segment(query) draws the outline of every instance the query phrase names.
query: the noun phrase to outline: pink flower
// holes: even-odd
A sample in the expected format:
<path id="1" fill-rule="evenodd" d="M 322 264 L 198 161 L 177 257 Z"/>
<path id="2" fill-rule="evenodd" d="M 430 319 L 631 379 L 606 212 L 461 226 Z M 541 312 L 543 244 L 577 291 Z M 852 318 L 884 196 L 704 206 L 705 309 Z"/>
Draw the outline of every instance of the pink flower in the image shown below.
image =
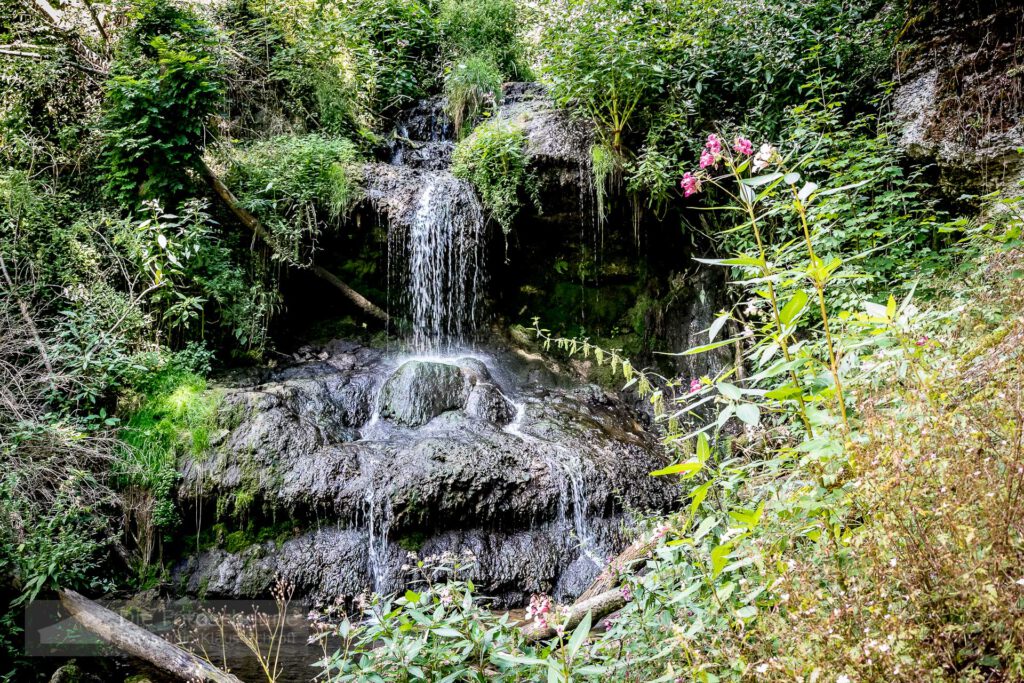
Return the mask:
<path id="1" fill-rule="evenodd" d="M 697 378 L 694 378 L 690 380 L 689 393 L 695 393 L 701 390 L 702 386 L 701 380 Z"/>
<path id="2" fill-rule="evenodd" d="M 753 145 L 750 140 L 741 136 L 737 136 L 734 141 L 733 148 L 738 154 L 749 155 L 753 154 Z"/>
<path id="3" fill-rule="evenodd" d="M 699 165 L 701 169 L 707 168 L 713 166 L 717 163 L 715 156 L 708 150 L 704 150 L 701 155 Z"/>
<path id="4" fill-rule="evenodd" d="M 717 157 L 722 153 L 722 143 L 716 134 L 711 134 L 707 136 L 707 141 L 705 146 L 708 152 Z"/>
<path id="5" fill-rule="evenodd" d="M 671 529 L 670 525 L 666 523 L 659 526 L 655 529 L 654 536 L 657 539 L 665 537 Z"/>
<path id="6" fill-rule="evenodd" d="M 916 345 L 920 347 L 925 346 L 928 342 L 930 338 L 927 336 L 923 336 L 917 340 Z"/>
<path id="7" fill-rule="evenodd" d="M 624 600 L 628 602 L 632 599 L 631 589 L 627 586 L 623 586 L 621 589 L 621 593 Z"/>
<path id="8" fill-rule="evenodd" d="M 700 178 L 689 172 L 685 172 L 679 186 L 684 190 L 684 196 L 688 197 L 701 191 L 701 183 Z"/>
<path id="9" fill-rule="evenodd" d="M 531 620 L 535 618 L 543 624 L 546 623 L 545 615 L 551 611 L 552 603 L 549 597 L 535 594 L 531 598 L 529 605 L 526 610 L 526 616 L 527 620 Z"/>

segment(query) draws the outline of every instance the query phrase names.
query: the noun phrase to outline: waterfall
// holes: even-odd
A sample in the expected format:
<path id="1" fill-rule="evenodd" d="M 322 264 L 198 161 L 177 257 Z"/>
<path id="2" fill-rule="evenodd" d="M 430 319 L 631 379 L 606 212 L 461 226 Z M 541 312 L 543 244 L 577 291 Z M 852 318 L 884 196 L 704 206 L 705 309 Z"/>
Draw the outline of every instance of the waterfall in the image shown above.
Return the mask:
<path id="1" fill-rule="evenodd" d="M 384 594 L 387 588 L 388 533 L 391 520 L 391 511 L 389 501 L 383 500 L 376 493 L 371 485 L 366 491 L 364 501 L 366 514 L 368 547 L 367 560 L 367 569 L 373 583 L 373 589 L 375 593 Z"/>
<path id="2" fill-rule="evenodd" d="M 559 494 L 557 519 L 559 526 L 574 535 L 582 555 L 589 559 L 597 567 L 603 569 L 606 563 L 600 542 L 590 523 L 585 484 L 582 473 L 585 466 L 582 458 L 563 447 L 523 431 L 521 427 L 526 411 L 525 403 L 514 403 L 516 410 L 514 419 L 503 429 L 508 433 L 515 435 L 524 441 L 553 451 L 554 455 L 546 455 L 545 460 L 552 479 L 558 488 Z"/>
<path id="3" fill-rule="evenodd" d="M 408 295 L 413 328 L 412 341 L 416 351 L 446 351 L 467 340 L 476 328 L 478 301 L 483 282 L 483 239 L 484 219 L 480 204 L 470 186 L 446 172 L 424 174 L 424 184 L 419 194 L 408 232 Z"/>

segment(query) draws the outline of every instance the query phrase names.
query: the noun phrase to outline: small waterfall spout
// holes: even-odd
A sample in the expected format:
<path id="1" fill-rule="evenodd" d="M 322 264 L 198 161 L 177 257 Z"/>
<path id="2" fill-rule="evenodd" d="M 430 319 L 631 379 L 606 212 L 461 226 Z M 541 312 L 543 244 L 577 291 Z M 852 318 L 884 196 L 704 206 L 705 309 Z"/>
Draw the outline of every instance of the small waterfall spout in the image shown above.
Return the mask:
<path id="1" fill-rule="evenodd" d="M 424 185 L 417 199 L 409 230 L 408 256 L 409 264 L 408 292 L 413 324 L 413 345 L 419 351 L 446 351 L 466 340 L 476 327 L 477 321 L 478 298 L 483 285 L 483 255 L 484 219 L 480 204 L 470 186 L 447 173 L 426 174 Z"/>

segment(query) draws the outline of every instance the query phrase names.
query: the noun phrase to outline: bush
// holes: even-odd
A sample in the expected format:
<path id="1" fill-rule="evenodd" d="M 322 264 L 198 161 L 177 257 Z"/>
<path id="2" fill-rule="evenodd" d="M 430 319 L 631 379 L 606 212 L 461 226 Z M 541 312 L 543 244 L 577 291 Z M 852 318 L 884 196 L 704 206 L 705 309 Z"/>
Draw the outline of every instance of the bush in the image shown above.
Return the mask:
<path id="1" fill-rule="evenodd" d="M 153 199 L 172 205 L 185 194 L 188 184 L 187 172 L 200 164 L 207 121 L 220 104 L 222 95 L 221 76 L 215 53 L 212 32 L 189 11 L 164 0 L 149 0 L 135 7 L 130 16 L 134 21 L 132 28 L 121 42 L 107 88 L 104 117 L 103 161 L 108 192 L 124 207 L 136 207 L 142 200 Z"/>
<path id="2" fill-rule="evenodd" d="M 493 63 L 485 58 L 474 56 L 458 62 L 445 77 L 444 92 L 446 99 L 446 111 L 451 118 L 459 137 L 463 137 L 467 133 L 475 126 L 479 115 L 487 105 L 493 106 L 500 100 L 502 88 L 501 74 Z"/>
<path id="3" fill-rule="evenodd" d="M 114 467 L 117 484 L 123 496 L 125 547 L 134 552 L 130 559 L 138 579 L 143 583 L 153 578 L 150 565 L 161 558 L 163 536 L 173 531 L 180 521 L 176 506 L 176 494 L 180 457 L 203 454 L 209 446 L 210 433 L 215 425 L 222 395 L 208 389 L 205 379 L 183 365 L 208 367 L 208 354 L 193 349 L 170 360 L 164 368 L 145 381 L 135 392 L 143 392 L 139 398 L 123 397 L 123 403 L 139 402 L 138 407 L 127 416 L 120 434 L 123 444 Z"/>
<path id="4" fill-rule="evenodd" d="M 361 197 L 362 169 L 357 163 L 358 155 L 355 146 L 347 140 L 327 138 L 314 134 L 302 136 L 282 136 L 241 149 L 236 155 L 228 175 L 228 182 L 236 191 L 243 205 L 257 215 L 273 235 L 281 249 L 278 256 L 295 263 L 304 263 L 310 258 L 321 230 L 328 225 L 336 225 Z"/>
<path id="5" fill-rule="evenodd" d="M 522 10 L 519 3 L 512 0 L 442 0 L 438 14 L 438 21 L 441 38 L 447 50 L 457 62 L 474 56 L 493 65 L 499 79 L 525 80 L 531 77 L 525 54 L 525 48 L 521 36 Z"/>
<path id="6" fill-rule="evenodd" d="M 452 169 L 453 174 L 473 184 L 490 216 L 502 229 L 506 236 L 511 230 L 512 224 L 520 208 L 520 193 L 526 193 L 540 209 L 536 177 L 528 169 L 526 153 L 526 135 L 520 128 L 502 122 L 491 122 L 480 126 L 467 138 L 458 144 L 454 153 Z"/>

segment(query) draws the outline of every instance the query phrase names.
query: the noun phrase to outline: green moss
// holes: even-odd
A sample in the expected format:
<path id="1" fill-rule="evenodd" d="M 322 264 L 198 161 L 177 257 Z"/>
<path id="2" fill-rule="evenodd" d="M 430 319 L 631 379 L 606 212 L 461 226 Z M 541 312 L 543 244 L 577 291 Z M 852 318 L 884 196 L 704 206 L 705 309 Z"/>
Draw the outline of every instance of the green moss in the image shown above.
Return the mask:
<path id="1" fill-rule="evenodd" d="M 526 152 L 527 139 L 523 129 L 503 122 L 492 121 L 479 126 L 469 137 L 459 143 L 454 152 L 452 170 L 453 174 L 473 184 L 490 216 L 507 235 L 511 230 L 512 224 L 521 207 L 520 194 L 524 193 L 529 196 L 540 211 L 538 183 L 534 174 L 529 170 Z"/>
<path id="2" fill-rule="evenodd" d="M 426 541 L 426 535 L 421 532 L 412 532 L 400 538 L 396 541 L 401 549 L 411 552 L 416 552 L 420 550 Z"/>

